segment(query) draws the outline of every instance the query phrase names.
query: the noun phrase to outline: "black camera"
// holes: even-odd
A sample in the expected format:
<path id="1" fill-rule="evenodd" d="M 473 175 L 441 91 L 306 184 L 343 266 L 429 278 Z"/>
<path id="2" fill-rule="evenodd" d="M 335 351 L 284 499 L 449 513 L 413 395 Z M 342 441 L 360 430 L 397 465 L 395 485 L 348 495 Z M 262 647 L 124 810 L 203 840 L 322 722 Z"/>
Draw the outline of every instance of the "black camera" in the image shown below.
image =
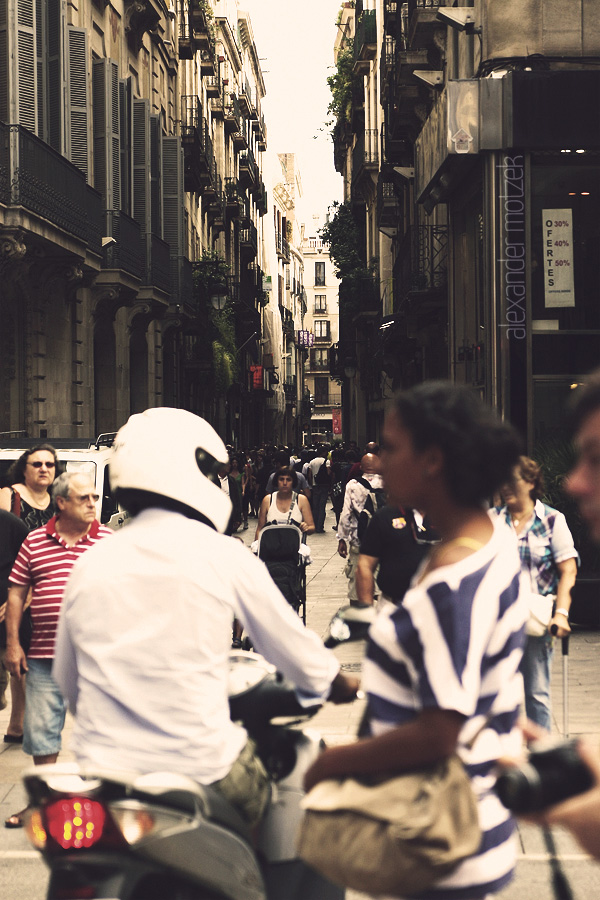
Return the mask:
<path id="1" fill-rule="evenodd" d="M 553 742 L 544 739 L 533 744 L 528 760 L 520 766 L 507 769 L 497 779 L 495 790 L 504 806 L 518 814 L 526 814 L 538 812 L 561 801 L 590 789 L 593 785 L 593 776 L 589 769 L 579 756 L 576 740 Z"/>

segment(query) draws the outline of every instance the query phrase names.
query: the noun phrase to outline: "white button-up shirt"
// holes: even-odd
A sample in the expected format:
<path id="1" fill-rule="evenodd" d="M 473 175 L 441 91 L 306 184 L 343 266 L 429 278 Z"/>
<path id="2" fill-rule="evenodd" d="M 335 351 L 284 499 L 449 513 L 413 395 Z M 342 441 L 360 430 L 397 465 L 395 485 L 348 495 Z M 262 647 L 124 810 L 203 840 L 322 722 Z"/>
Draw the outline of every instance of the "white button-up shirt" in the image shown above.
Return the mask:
<path id="1" fill-rule="evenodd" d="M 348 545 L 359 547 L 359 542 L 357 533 L 358 517 L 364 506 L 370 490 L 356 479 L 351 479 L 346 485 L 342 512 L 339 521 L 337 535 L 338 540 L 344 540 Z M 372 490 L 383 487 L 383 480 L 379 474 L 363 474 L 361 477 L 368 481 Z"/>
<path id="2" fill-rule="evenodd" d="M 255 647 L 304 693 L 325 698 L 340 667 L 332 652 L 325 650 L 318 636 L 306 628 L 275 586 L 265 567 L 241 543 L 174 512 L 152 509 L 140 513 L 128 526 L 90 550 L 74 568 L 66 588 L 58 629 L 53 673 L 75 716 L 72 747 L 82 764 L 145 772 L 163 770 L 181 772 L 207 785 L 227 775 L 247 739 L 244 729 L 230 721 L 227 692 L 228 662 L 234 615 L 241 620 Z"/>

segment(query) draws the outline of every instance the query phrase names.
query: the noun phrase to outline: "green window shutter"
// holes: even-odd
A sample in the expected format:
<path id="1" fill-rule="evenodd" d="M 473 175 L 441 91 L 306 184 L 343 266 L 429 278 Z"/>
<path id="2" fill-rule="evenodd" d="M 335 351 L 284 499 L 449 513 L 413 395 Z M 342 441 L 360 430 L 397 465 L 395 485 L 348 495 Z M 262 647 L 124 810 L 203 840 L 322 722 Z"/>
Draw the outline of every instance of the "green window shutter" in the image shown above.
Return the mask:
<path id="1" fill-rule="evenodd" d="M 9 63 L 8 46 L 7 0 L 0 0 L 0 121 L 9 122 L 8 81 L 8 67 Z"/>
<path id="2" fill-rule="evenodd" d="M 150 124 L 149 101 L 145 99 L 134 99 L 133 105 L 133 216 L 140 224 L 142 234 L 151 234 L 150 175 Z"/>
<path id="3" fill-rule="evenodd" d="M 132 194 L 133 172 L 132 140 L 133 130 L 133 107 L 132 78 L 128 77 L 119 81 L 119 105 L 120 157 L 120 164 L 121 184 L 120 188 L 121 204 L 121 210 L 128 215 L 132 214 L 133 199 Z"/>
<path id="4" fill-rule="evenodd" d="M 162 180 L 162 168 L 163 164 L 162 155 L 162 121 L 160 116 L 150 115 L 151 150 L 150 181 L 152 233 L 162 238 L 163 234 Z"/>
<path id="5" fill-rule="evenodd" d="M 163 197 L 164 219 L 164 240 L 169 243 L 171 250 L 171 257 L 184 257 L 184 202 L 183 179 L 183 151 L 179 137 L 163 137 L 162 145 L 163 155 Z"/>
<path id="6" fill-rule="evenodd" d="M 66 155 L 73 164 L 83 171 L 89 180 L 91 172 L 88 133 L 89 126 L 88 93 L 87 34 L 84 29 L 69 27 L 67 31 L 69 71 L 67 81 L 67 102 L 66 106 L 67 126 Z"/>
<path id="7" fill-rule="evenodd" d="M 17 61 L 18 83 L 15 87 L 18 92 L 18 123 L 35 133 L 37 125 L 37 74 L 35 41 L 35 7 L 34 0 L 17 0 Z"/>
<path id="8" fill-rule="evenodd" d="M 64 37 L 64 31 L 65 27 L 63 6 L 60 0 L 47 0 L 47 65 L 45 72 L 44 112 L 46 140 L 53 148 L 62 153 L 64 149 L 64 117 L 63 98 L 65 93 L 62 73 L 63 69 Z M 40 5 L 44 5 L 44 0 L 37 0 Z"/>
<path id="9" fill-rule="evenodd" d="M 93 62 L 93 131 L 94 153 L 94 187 L 103 195 L 105 208 L 109 210 L 117 210 L 121 208 L 120 201 L 121 184 L 120 171 L 120 133 L 118 65 L 109 58 Z"/>

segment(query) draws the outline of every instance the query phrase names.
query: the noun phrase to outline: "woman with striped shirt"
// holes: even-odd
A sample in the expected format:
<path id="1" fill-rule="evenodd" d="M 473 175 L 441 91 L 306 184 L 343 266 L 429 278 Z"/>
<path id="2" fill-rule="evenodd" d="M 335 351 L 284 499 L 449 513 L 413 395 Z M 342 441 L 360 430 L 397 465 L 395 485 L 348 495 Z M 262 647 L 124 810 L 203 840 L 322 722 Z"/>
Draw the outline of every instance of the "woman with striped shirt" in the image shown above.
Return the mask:
<path id="1" fill-rule="evenodd" d="M 516 723 L 523 689 L 519 669 L 527 609 L 520 593 L 520 562 L 515 538 L 505 526 L 495 527 L 485 510 L 486 502 L 514 467 L 519 451 L 519 438 L 469 391 L 446 382 L 427 382 L 399 395 L 386 420 L 382 450 L 382 471 L 390 503 L 425 510 L 442 537 L 419 568 L 401 606 L 384 606 L 372 626 L 363 671 L 363 686 L 367 694 L 366 735 L 354 744 L 327 749 L 307 773 L 306 788 L 326 778 L 375 773 L 392 774 L 435 763 L 457 751 L 464 762 L 478 801 L 482 838 L 479 851 L 420 897 L 435 900 L 480 900 L 502 889 L 511 880 L 515 858 L 512 819 L 493 793 L 495 763 L 498 757 L 518 753 L 522 742 Z"/>

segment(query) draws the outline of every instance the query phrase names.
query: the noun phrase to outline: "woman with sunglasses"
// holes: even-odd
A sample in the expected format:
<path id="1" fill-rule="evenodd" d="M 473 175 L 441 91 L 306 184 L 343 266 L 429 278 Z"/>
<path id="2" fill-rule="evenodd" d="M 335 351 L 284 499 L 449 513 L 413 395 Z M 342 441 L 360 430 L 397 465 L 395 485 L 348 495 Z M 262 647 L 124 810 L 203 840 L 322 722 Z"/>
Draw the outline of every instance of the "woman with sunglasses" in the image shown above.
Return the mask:
<path id="1" fill-rule="evenodd" d="M 0 489 L 0 508 L 11 512 L 23 521 L 29 532 L 46 524 L 54 514 L 55 510 L 49 490 L 56 476 L 60 474 L 58 460 L 55 449 L 49 444 L 42 443 L 24 452 L 9 469 L 10 487 Z M 10 680 L 11 702 L 11 714 L 4 740 L 5 743 L 22 743 L 25 696 L 23 681 L 11 676 Z M 4 621 L 5 603 L 0 608 L 0 621 Z"/>
<path id="2" fill-rule="evenodd" d="M 49 490 L 57 474 L 58 462 L 56 452 L 50 444 L 40 444 L 24 452 L 11 467 L 9 474 L 11 486 L 0 490 L 0 508 L 13 512 L 26 524 L 29 532 L 47 523 L 54 513 L 54 509 Z"/>

